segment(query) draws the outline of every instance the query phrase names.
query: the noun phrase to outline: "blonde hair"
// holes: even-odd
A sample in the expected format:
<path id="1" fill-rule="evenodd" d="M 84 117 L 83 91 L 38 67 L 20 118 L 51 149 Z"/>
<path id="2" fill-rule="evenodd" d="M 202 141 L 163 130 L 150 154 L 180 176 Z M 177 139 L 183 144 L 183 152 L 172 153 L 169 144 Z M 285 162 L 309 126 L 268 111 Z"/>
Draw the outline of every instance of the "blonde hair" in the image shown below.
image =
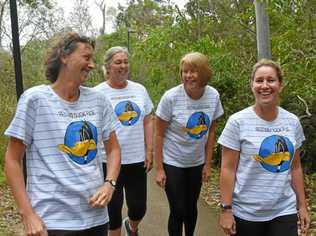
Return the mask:
<path id="1" fill-rule="evenodd" d="M 212 71 L 210 66 L 209 65 L 207 56 L 201 53 L 197 52 L 192 52 L 183 56 L 181 60 L 180 61 L 180 67 L 179 74 L 180 72 L 180 77 L 182 80 L 182 75 L 183 65 L 185 64 L 191 66 L 195 69 L 197 70 L 198 74 L 201 79 L 201 85 L 202 87 L 207 85 L 208 81 L 211 79 L 212 75 Z"/>
<path id="2" fill-rule="evenodd" d="M 280 65 L 272 60 L 268 59 L 261 59 L 253 66 L 251 76 L 251 81 L 253 81 L 256 72 L 260 67 L 267 66 L 273 68 L 276 72 L 279 82 L 282 83 L 283 79 L 283 73 L 281 68 Z"/>

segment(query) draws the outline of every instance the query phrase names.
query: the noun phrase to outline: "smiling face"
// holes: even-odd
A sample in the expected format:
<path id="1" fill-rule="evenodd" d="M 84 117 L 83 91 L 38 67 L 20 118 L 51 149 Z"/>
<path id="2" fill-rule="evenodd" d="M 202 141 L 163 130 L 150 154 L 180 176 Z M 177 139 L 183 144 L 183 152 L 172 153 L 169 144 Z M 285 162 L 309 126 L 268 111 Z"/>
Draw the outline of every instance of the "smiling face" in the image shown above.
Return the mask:
<path id="1" fill-rule="evenodd" d="M 181 77 L 184 88 L 186 92 L 191 98 L 196 99 L 202 96 L 203 94 L 205 85 L 202 79 L 199 75 L 198 69 L 189 64 L 185 63 L 183 63 L 181 67 Z"/>
<path id="2" fill-rule="evenodd" d="M 251 82 L 251 89 L 255 97 L 256 102 L 255 103 L 256 106 L 267 107 L 273 107 L 278 105 L 279 99 L 279 95 L 282 90 L 282 84 L 278 77 L 276 70 L 272 67 L 271 66 L 263 65 L 257 69 Z"/>
<path id="3" fill-rule="evenodd" d="M 62 60 L 65 69 L 69 74 L 72 77 L 77 79 L 78 77 L 78 82 L 81 84 L 85 82 L 90 71 L 94 68 L 93 55 L 93 50 L 92 46 L 86 43 L 77 43 L 77 48 L 70 54 L 63 57 Z"/>
<path id="4" fill-rule="evenodd" d="M 107 69 L 108 77 L 111 80 L 116 83 L 125 83 L 128 78 L 129 74 L 129 65 L 128 56 L 127 54 L 123 52 L 118 52 L 120 53 L 117 53 L 113 56 L 111 61 L 108 65 L 106 69 Z"/>

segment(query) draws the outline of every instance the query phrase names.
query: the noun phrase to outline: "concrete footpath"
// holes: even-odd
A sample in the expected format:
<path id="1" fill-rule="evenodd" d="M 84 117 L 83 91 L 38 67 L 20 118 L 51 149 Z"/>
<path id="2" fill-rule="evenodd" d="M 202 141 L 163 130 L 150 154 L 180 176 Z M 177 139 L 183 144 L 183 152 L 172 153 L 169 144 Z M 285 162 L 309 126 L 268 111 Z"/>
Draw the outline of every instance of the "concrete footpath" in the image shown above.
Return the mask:
<path id="1" fill-rule="evenodd" d="M 167 199 L 165 193 L 155 182 L 155 174 L 153 169 L 149 174 L 148 183 L 148 207 L 146 215 L 141 224 L 139 232 L 141 236 L 168 236 L 167 228 L 167 224 L 169 212 L 168 204 Z M 195 236 L 224 236 L 218 225 L 218 216 L 215 210 L 211 208 L 201 199 L 200 199 L 198 204 L 199 208 L 197 224 L 195 232 Z M 121 230 L 124 236 L 124 229 Z"/>

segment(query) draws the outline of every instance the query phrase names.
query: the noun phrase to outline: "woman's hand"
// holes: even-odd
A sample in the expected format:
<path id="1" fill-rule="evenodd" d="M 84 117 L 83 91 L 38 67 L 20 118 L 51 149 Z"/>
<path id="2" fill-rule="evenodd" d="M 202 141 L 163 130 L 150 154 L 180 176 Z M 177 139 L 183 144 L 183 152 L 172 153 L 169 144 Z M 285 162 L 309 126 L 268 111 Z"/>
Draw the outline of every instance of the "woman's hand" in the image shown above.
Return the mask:
<path id="1" fill-rule="evenodd" d="M 89 199 L 89 204 L 94 208 L 100 208 L 104 207 L 109 203 L 111 199 L 115 188 L 113 186 L 112 187 L 110 183 L 106 182 L 107 183 L 104 183 L 102 187 L 100 187 L 96 193 Z"/>
<path id="2" fill-rule="evenodd" d="M 22 213 L 22 221 L 25 228 L 25 232 L 27 236 L 46 236 L 48 235 L 45 224 L 44 223 L 40 217 L 34 212 L 32 212 L 24 216 Z"/>
<path id="3" fill-rule="evenodd" d="M 202 171 L 202 181 L 204 182 L 208 182 L 208 180 L 210 175 L 211 169 L 210 165 L 206 164 L 204 164 Z"/>
<path id="4" fill-rule="evenodd" d="M 160 169 L 156 171 L 156 182 L 161 188 L 165 189 L 166 179 L 166 175 L 164 170 L 162 169 Z"/>
<path id="5" fill-rule="evenodd" d="M 310 225 L 310 217 L 308 212 L 306 208 L 307 207 L 301 207 L 298 212 L 300 224 L 300 227 L 301 233 L 306 234 L 308 230 Z"/>
<path id="6" fill-rule="evenodd" d="M 233 215 L 231 210 L 223 210 L 220 215 L 220 220 L 219 222 L 220 226 L 226 235 L 232 235 L 236 234 L 236 223 Z"/>

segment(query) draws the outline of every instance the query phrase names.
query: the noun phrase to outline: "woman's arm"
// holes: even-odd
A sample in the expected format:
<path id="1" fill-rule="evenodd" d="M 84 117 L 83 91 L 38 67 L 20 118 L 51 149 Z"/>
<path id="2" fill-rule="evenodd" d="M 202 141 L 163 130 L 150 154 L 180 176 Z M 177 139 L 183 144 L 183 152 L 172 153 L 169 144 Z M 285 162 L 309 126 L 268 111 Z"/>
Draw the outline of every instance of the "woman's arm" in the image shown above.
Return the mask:
<path id="1" fill-rule="evenodd" d="M 145 163 L 144 167 L 146 168 L 146 172 L 148 172 L 152 169 L 153 165 L 153 117 L 151 114 L 144 116 L 144 127 L 145 145 Z"/>
<path id="2" fill-rule="evenodd" d="M 104 146 L 107 156 L 107 174 L 106 179 L 116 181 L 118 177 L 120 171 L 121 161 L 121 155 L 120 148 L 116 135 L 115 131 L 112 131 L 108 140 L 104 142 Z M 113 191 L 114 193 L 114 187 L 108 182 L 106 182 L 99 190 L 90 198 L 89 203 L 92 207 L 103 207 L 108 204 L 112 197 Z"/>
<path id="3" fill-rule="evenodd" d="M 20 139 L 15 138 L 11 137 L 9 141 L 5 157 L 5 173 L 10 187 L 18 208 L 20 215 L 21 213 L 23 223 L 25 227 L 25 231 L 27 236 L 36 235 L 47 235 L 46 227 L 41 219 L 34 211 L 32 207 L 26 191 L 23 175 L 22 166 L 22 162 L 25 152 L 26 147 Z"/>
<path id="4" fill-rule="evenodd" d="M 298 206 L 300 225 L 302 233 L 306 233 L 309 227 L 310 221 L 310 216 L 309 216 L 306 204 L 306 200 L 304 188 L 304 180 L 302 168 L 300 159 L 299 150 L 296 150 L 294 158 L 292 165 L 291 176 L 292 174 L 292 187 L 296 194 L 297 200 L 297 208 Z"/>
<path id="5" fill-rule="evenodd" d="M 202 173 L 202 180 L 203 182 L 207 182 L 210 174 L 211 168 L 211 164 L 213 153 L 213 149 L 215 141 L 215 140 L 216 120 L 213 120 L 211 127 L 210 126 L 207 142 L 205 148 L 205 161 Z"/>
<path id="6" fill-rule="evenodd" d="M 235 183 L 236 173 L 239 161 L 239 151 L 234 150 L 223 146 L 222 153 L 221 165 L 220 180 L 220 189 L 221 203 L 225 205 L 232 205 L 232 197 Z M 236 233 L 236 226 L 234 218 L 231 209 L 222 209 L 220 216 L 220 225 L 226 234 L 232 235 Z"/>
<path id="7" fill-rule="evenodd" d="M 163 167 L 163 141 L 167 127 L 169 126 L 169 122 L 166 121 L 156 116 L 155 139 L 155 152 L 156 172 L 156 182 L 161 188 L 165 188 L 166 178 L 166 176 Z"/>

